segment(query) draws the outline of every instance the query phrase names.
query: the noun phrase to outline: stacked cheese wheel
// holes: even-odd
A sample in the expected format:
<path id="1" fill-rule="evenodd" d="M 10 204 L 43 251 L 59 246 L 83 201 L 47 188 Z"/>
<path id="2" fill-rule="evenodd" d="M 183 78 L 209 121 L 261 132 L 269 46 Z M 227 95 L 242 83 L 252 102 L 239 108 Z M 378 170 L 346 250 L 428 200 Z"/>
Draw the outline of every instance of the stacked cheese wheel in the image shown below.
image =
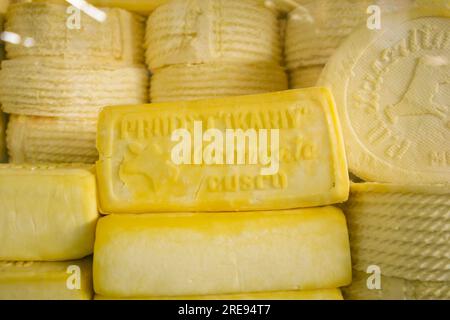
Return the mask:
<path id="1" fill-rule="evenodd" d="M 56 163 L 84 162 L 93 163 L 97 157 L 95 147 L 95 122 L 100 110 L 107 105 L 143 103 L 147 101 L 148 73 L 143 65 L 143 48 L 144 22 L 142 17 L 120 9 L 101 9 L 106 15 L 106 20 L 101 22 L 77 10 L 68 10 L 68 4 L 36 1 L 12 4 L 8 10 L 6 27 L 8 31 L 17 34 L 21 43 L 6 43 L 7 58 L 12 59 L 3 62 L 0 78 L 0 91 L 2 107 L 5 113 L 16 115 L 9 124 L 7 133 L 8 149 L 11 161 L 23 163 L 37 163 L 41 162 Z"/>
<path id="2" fill-rule="evenodd" d="M 287 85 L 286 75 L 280 65 L 282 53 L 277 12 L 267 8 L 258 0 L 230 0 L 226 1 L 216 0 L 174 0 L 156 9 L 150 16 L 148 20 L 146 38 L 146 58 L 148 66 L 153 73 L 150 96 L 153 103 L 171 100 L 197 100 L 232 95 L 245 95 L 286 89 Z"/>
<path id="3" fill-rule="evenodd" d="M 6 150 L 5 134 L 6 126 L 6 118 L 4 114 L 1 110 L 1 107 L 0 110 L 0 163 L 7 161 Z M 8 4 L 8 0 L 0 0 L 0 32 L 3 32 L 4 28 L 4 18 Z M 3 42 L 0 42 L 0 64 L 4 57 L 5 53 L 4 52 L 4 47 Z"/>

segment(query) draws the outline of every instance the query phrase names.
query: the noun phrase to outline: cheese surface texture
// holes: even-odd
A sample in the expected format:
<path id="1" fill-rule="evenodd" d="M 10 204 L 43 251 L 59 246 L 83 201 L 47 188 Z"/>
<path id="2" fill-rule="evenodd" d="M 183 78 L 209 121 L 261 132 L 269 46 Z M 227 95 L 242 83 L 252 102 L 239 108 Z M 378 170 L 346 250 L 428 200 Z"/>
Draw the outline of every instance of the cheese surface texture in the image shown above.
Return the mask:
<path id="1" fill-rule="evenodd" d="M 92 263 L 90 259 L 84 259 L 82 260 L 59 262 L 16 262 L 4 261 L 0 262 L 0 300 L 90 300 L 93 294 L 92 287 Z"/>
<path id="2" fill-rule="evenodd" d="M 64 118 L 59 118 L 24 116 L 11 115 L 8 125 L 7 134 L 7 142 L 9 158 L 11 163 L 89 163 L 93 164 L 98 158 L 98 153 L 95 146 L 97 121 L 92 119 Z"/>
<path id="3" fill-rule="evenodd" d="M 275 64 L 263 63 L 256 64 L 226 63 L 215 63 L 188 65 L 174 65 L 156 71 L 151 78 L 150 95 L 152 102 L 181 101 L 209 99 L 220 97 L 246 95 L 278 91 L 286 90 L 288 86 L 287 82 L 287 78 L 283 68 Z"/>
<path id="4" fill-rule="evenodd" d="M 450 42 L 443 39 L 448 39 L 450 32 L 450 10 L 426 10 L 410 11 L 404 14 L 385 18 L 382 30 L 374 31 L 363 28 L 354 33 L 340 48 L 327 65 L 318 83 L 331 89 L 335 97 L 343 128 L 345 139 L 350 171 L 364 180 L 397 183 L 448 183 L 450 179 L 449 161 L 450 139 L 450 85 Z"/>
<path id="5" fill-rule="evenodd" d="M 359 271 L 364 271 L 371 265 L 380 266 L 383 276 L 430 282 L 450 282 L 450 190 L 448 186 L 408 186 L 367 183 L 352 185 L 350 199 L 345 205 L 345 210 L 348 222 L 352 251 L 353 268 Z"/>
<path id="6" fill-rule="evenodd" d="M 8 113 L 38 116 L 63 117 L 96 118 L 101 108 L 108 105 L 145 103 L 148 99 L 148 71 L 142 66 L 136 66 L 122 67 L 116 64 L 88 63 L 76 60 L 40 58 L 23 58 L 3 61 L 0 73 L 0 100 L 4 112 Z"/>
<path id="7" fill-rule="evenodd" d="M 100 189 L 100 205 L 102 213 L 140 213 L 178 211 L 238 211 L 284 209 L 332 204 L 345 201 L 348 196 L 349 181 L 342 140 L 331 94 L 325 89 L 313 88 L 260 95 L 188 102 L 166 103 L 126 107 L 108 107 L 100 114 L 97 146 L 100 154 L 97 170 Z M 262 152 L 269 150 L 273 161 L 270 168 L 259 161 L 250 161 L 249 154 L 256 155 L 255 148 Z M 202 132 L 215 136 L 201 144 Z M 184 134 L 185 142 L 173 139 L 174 134 Z M 256 147 L 255 136 L 261 137 Z M 241 139 L 248 133 L 247 143 Z M 278 137 L 272 131 L 278 130 Z"/>
<path id="8" fill-rule="evenodd" d="M 0 260 L 32 261 L 49 261 L 79 259 L 91 254 L 93 249 L 95 228 L 98 217 L 96 202 L 96 191 L 95 178 L 91 167 L 79 168 L 72 166 L 60 166 L 56 167 L 0 165 L 0 244 Z"/>
<path id="9" fill-rule="evenodd" d="M 7 157 L 6 156 L 6 133 L 5 135 L 6 127 L 6 120 L 5 115 L 4 113 L 0 111 L 0 163 L 5 162 Z"/>
<path id="10" fill-rule="evenodd" d="M 94 254 L 94 287 L 97 294 L 109 297 L 137 297 L 203 295 L 271 291 L 308 290 L 340 287 L 349 284 L 351 279 L 351 265 L 347 229 L 344 216 L 340 210 L 332 207 L 274 212 L 175 214 L 125 215 L 113 215 L 100 219 L 97 230 Z"/>
<path id="11" fill-rule="evenodd" d="M 316 66 L 300 68 L 295 69 L 289 72 L 289 78 L 290 80 L 289 87 L 293 89 L 313 87 L 316 86 L 318 80 L 320 76 L 324 66 Z"/>
<path id="12" fill-rule="evenodd" d="M 134 298 L 128 298 L 134 300 L 343 300 L 342 294 L 339 289 L 324 289 L 322 290 L 298 291 L 272 292 L 252 293 L 222 295 L 189 296 L 165 297 Z M 121 298 L 112 298 L 96 295 L 94 300 L 121 300 Z"/>
<path id="13" fill-rule="evenodd" d="M 281 59 L 281 42 L 279 36 L 279 29 L 276 11 L 266 8 L 260 0 L 173 0 L 155 10 L 148 19 L 146 37 L 146 58 L 149 68 L 153 71 L 159 68 L 176 64 L 219 62 L 266 62 L 279 63 Z"/>

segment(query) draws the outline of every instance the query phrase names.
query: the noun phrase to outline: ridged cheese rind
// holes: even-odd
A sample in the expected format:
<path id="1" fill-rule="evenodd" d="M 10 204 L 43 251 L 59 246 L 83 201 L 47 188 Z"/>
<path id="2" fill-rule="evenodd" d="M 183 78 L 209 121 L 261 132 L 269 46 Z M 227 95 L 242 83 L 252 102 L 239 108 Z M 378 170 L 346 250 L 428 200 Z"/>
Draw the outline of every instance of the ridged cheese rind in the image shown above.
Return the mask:
<path id="1" fill-rule="evenodd" d="M 206 64 L 184 65 L 175 65 L 160 69 L 153 73 L 151 80 L 150 93 L 151 102 L 181 101 L 209 99 L 220 97 L 246 95 L 278 91 L 286 90 L 288 86 L 287 83 L 287 78 L 283 68 L 275 64 L 262 63 L 258 64 L 226 63 L 210 63 Z"/>
<path id="2" fill-rule="evenodd" d="M 98 224 L 94 254 L 94 287 L 97 294 L 112 297 L 133 297 L 199 295 L 273 291 L 306 290 L 345 286 L 351 282 L 351 268 L 348 235 L 344 216 L 340 210 L 332 207 L 285 211 L 240 213 L 141 215 L 111 215 L 100 220 Z"/>
<path id="3" fill-rule="evenodd" d="M 35 166 L 31 165 L 21 166 L 5 164 L 0 166 L 0 243 L 0 260 L 25 261 L 50 261 L 80 259 L 92 253 L 96 223 L 98 218 L 95 177 L 92 171 L 92 167 L 74 166 Z"/>
<path id="4" fill-rule="evenodd" d="M 9 120 L 7 132 L 7 143 L 10 162 L 19 164 L 24 163 L 89 163 L 93 164 L 98 158 L 98 153 L 95 146 L 97 121 L 90 119 L 38 117 L 12 115 Z"/>
<path id="5" fill-rule="evenodd" d="M 6 118 L 4 113 L 0 111 L 0 163 L 1 163 L 5 162 L 7 158 L 6 145 Z"/>
<path id="6" fill-rule="evenodd" d="M 318 80 L 320 76 L 324 66 L 320 65 L 319 66 L 315 66 L 299 68 L 293 70 L 289 72 L 289 87 L 292 89 L 312 87 L 316 86 Z"/>
<path id="7" fill-rule="evenodd" d="M 93 297 L 92 282 L 92 259 L 88 259 L 60 262 L 24 262 L 4 261 L 0 262 L 0 300 L 89 300 Z M 79 283 L 79 289 L 76 288 Z"/>
<path id="8" fill-rule="evenodd" d="M 23 59 L 6 60 L 2 64 L 2 69 L 0 73 L 0 100 L 3 110 L 7 113 L 37 116 L 62 117 L 96 118 L 101 108 L 108 105 L 145 103 L 148 99 L 148 73 L 144 66 L 121 66 L 117 64 L 87 63 L 74 60 L 41 58 L 27 58 Z"/>
<path id="9" fill-rule="evenodd" d="M 174 0 L 157 8 L 150 16 L 148 20 L 145 45 L 147 49 L 146 54 L 147 64 L 152 71 L 169 65 L 180 64 L 218 62 L 246 62 L 250 63 L 263 62 L 280 63 L 282 53 L 278 21 L 276 12 L 267 8 L 259 0 Z"/>
<path id="10" fill-rule="evenodd" d="M 339 289 L 324 289 L 320 290 L 300 291 L 271 292 L 257 293 L 232 294 L 224 295 L 189 296 L 167 297 L 129 298 L 128 299 L 137 300 L 343 300 L 342 294 Z M 95 300 L 123 300 L 120 298 L 113 298 L 95 295 Z M 128 298 L 122 298 L 125 300 Z"/>
<path id="11" fill-rule="evenodd" d="M 163 103 L 139 106 L 106 108 L 100 115 L 97 145 L 100 155 L 97 166 L 100 206 L 102 213 L 136 213 L 194 211 L 240 211 L 286 209 L 325 205 L 343 202 L 348 198 L 349 180 L 338 121 L 335 116 L 333 99 L 329 91 L 319 88 L 312 88 L 259 95 L 173 103 Z M 257 133 L 261 129 L 279 129 L 280 150 L 279 154 L 280 164 L 278 172 L 265 176 L 261 175 L 262 164 L 200 165 L 190 164 L 176 165 L 172 158 L 172 149 L 177 143 L 170 140 L 173 132 L 182 126 L 193 130 L 194 121 L 200 121 L 204 128 L 231 129 L 254 129 Z"/>

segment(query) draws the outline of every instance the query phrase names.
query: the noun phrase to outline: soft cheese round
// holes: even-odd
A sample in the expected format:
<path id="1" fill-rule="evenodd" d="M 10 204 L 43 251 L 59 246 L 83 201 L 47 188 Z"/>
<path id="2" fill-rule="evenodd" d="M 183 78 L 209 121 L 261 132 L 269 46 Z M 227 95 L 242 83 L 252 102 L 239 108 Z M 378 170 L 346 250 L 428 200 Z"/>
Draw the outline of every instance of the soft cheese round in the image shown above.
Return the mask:
<path id="1" fill-rule="evenodd" d="M 277 91 L 281 91 L 287 89 L 287 78 L 283 68 L 275 64 L 207 63 L 209 64 L 183 65 L 176 65 L 157 70 L 153 75 L 151 81 L 151 102 L 160 102 L 184 100 L 196 100 L 220 97 L 246 95 Z"/>
<path id="2" fill-rule="evenodd" d="M 334 94 L 339 112 L 345 138 L 350 171 L 359 177 L 367 181 L 414 183 L 450 183 L 450 84 L 450 10 L 428 10 L 424 12 L 410 11 L 404 14 L 383 18 L 384 29 L 377 31 L 371 31 L 366 28 L 362 28 L 353 34 L 340 48 L 327 65 L 317 84 L 329 87 Z"/>
<path id="3" fill-rule="evenodd" d="M 295 89 L 311 87 L 315 86 L 319 78 L 324 66 L 320 64 L 319 66 L 315 66 L 300 68 L 295 69 L 289 72 L 289 86 L 291 89 Z"/>
<path id="4" fill-rule="evenodd" d="M 174 64 L 178 64 L 232 61 L 253 63 L 258 62 L 267 62 L 280 63 L 282 54 L 279 25 L 276 11 L 268 9 L 258 0 L 175 0 L 161 6 L 152 13 L 148 20 L 146 36 L 146 60 L 151 70 Z"/>
<path id="5" fill-rule="evenodd" d="M 11 163 L 94 163 L 98 158 L 98 154 L 95 146 L 96 136 L 96 121 L 91 119 L 61 118 L 33 117 L 12 115 L 8 124 L 7 137 L 8 151 Z"/>
<path id="6" fill-rule="evenodd" d="M 8 60 L 4 61 L 0 73 L 0 100 L 4 112 L 8 113 L 39 116 L 92 118 L 96 118 L 102 107 L 110 105 L 146 103 L 148 99 L 148 73 L 144 66 L 129 66 L 97 64 L 79 62 L 74 60 L 56 59 L 41 59 L 27 58 Z"/>
<path id="7" fill-rule="evenodd" d="M 102 22 L 98 21 L 82 12 L 78 11 L 67 3 L 40 2 L 14 3 L 8 8 L 6 30 L 18 34 L 22 40 L 20 44 L 6 43 L 7 58 L 14 58 L 31 56 L 71 58 L 91 60 L 101 63 L 111 62 L 128 64 L 143 63 L 144 52 L 143 43 L 145 30 L 143 17 L 133 14 L 121 9 L 100 8 L 106 15 L 106 20 Z"/>

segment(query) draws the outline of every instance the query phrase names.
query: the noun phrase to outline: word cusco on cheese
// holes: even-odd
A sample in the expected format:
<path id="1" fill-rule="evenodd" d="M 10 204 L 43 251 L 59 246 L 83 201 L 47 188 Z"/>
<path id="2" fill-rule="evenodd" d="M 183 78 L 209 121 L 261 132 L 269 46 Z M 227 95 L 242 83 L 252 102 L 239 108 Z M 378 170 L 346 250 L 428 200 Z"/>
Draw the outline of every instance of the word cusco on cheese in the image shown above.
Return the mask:
<path id="1" fill-rule="evenodd" d="M 349 181 L 342 138 L 336 115 L 332 95 L 325 89 L 315 88 L 304 90 L 290 91 L 260 95 L 188 102 L 151 104 L 140 106 L 108 107 L 100 115 L 98 127 L 98 146 L 100 157 L 97 168 L 100 191 L 100 205 L 102 213 L 138 213 L 184 211 L 237 211 L 285 209 L 333 204 L 345 201 L 348 196 Z"/>
<path id="2" fill-rule="evenodd" d="M 92 167 L 58 166 L 54 167 L 34 166 L 18 166 L 6 165 L 0 165 L 0 243 L 0 260 L 35 261 L 48 261 L 80 259 L 92 253 L 94 242 L 95 227 L 98 217 L 95 178 Z"/>
<path id="3" fill-rule="evenodd" d="M 345 218 L 341 210 L 331 207 L 323 208 L 237 213 L 157 214 L 133 215 L 110 215 L 99 220 L 94 251 L 94 285 L 96 293 L 108 297 L 136 297 L 198 295 L 295 290 L 309 290 L 335 288 L 347 285 L 351 282 L 351 266 L 348 236 Z"/>

